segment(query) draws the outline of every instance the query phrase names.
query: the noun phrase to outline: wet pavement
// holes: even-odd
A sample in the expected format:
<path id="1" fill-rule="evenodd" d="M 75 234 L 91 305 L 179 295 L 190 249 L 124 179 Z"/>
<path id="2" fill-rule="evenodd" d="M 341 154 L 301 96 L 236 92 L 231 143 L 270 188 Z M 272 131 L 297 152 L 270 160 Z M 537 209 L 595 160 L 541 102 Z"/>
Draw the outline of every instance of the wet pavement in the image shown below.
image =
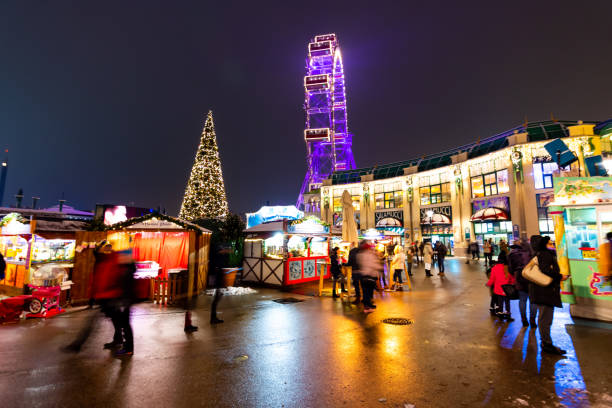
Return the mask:
<path id="1" fill-rule="evenodd" d="M 512 305 L 515 322 L 502 324 L 488 314 L 489 297 L 483 265 L 466 265 L 460 260 L 448 260 L 446 278 L 425 278 L 422 267 L 416 269 L 412 291 L 376 294 L 377 311 L 366 316 L 357 307 L 329 297 L 310 297 L 261 288 L 256 294 L 223 297 L 219 315 L 227 322 L 213 327 L 207 323 L 211 296 L 201 296 L 193 321 L 201 330 L 189 336 L 183 332 L 183 310 L 147 304 L 137 305 L 132 312 L 136 353 L 131 359 L 114 359 L 101 345 L 112 338 L 112 326 L 105 320 L 79 355 L 62 354 L 58 349 L 72 340 L 92 310 L 66 314 L 47 320 L 35 320 L 0 327 L 0 406 L 7 407 L 333 407 L 546 407 L 612 407 L 612 325 L 572 320 L 566 310 L 556 309 L 553 331 L 553 341 L 569 352 L 565 358 L 539 354 L 537 330 L 522 328 L 516 300 Z M 384 318 L 411 318 L 412 324 L 399 326 L 381 323 Z M 304 302 L 281 304 L 272 300 L 294 296 Z"/>

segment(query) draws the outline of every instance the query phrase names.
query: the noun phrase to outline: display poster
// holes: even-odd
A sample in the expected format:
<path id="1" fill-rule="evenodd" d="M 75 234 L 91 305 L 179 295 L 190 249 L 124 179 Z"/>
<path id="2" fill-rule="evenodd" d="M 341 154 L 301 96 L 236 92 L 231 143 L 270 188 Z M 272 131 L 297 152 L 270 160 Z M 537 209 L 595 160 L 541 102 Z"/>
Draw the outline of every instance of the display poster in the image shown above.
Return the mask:
<path id="1" fill-rule="evenodd" d="M 570 263 L 571 277 L 574 295 L 577 297 L 612 300 L 612 279 L 603 276 L 598 273 L 598 265 L 597 261 L 583 261 L 570 259 Z"/>
<path id="2" fill-rule="evenodd" d="M 316 276 L 316 263 L 314 259 L 303 260 L 304 276 L 304 278 L 312 278 Z"/>
<path id="3" fill-rule="evenodd" d="M 516 224 L 514 224 L 513 227 L 512 231 L 513 233 L 513 239 L 515 240 L 519 240 L 520 236 L 519 226 Z"/>
<path id="4" fill-rule="evenodd" d="M 554 193 L 554 205 L 561 205 L 588 204 L 599 203 L 607 203 L 612 202 L 612 177 L 554 177 L 553 181 Z"/>
<path id="5" fill-rule="evenodd" d="M 501 197 L 494 197 L 482 199 L 474 200 L 472 203 L 472 213 L 474 214 L 479 211 L 483 209 L 490 208 L 498 208 L 504 211 L 510 218 L 510 206 L 508 197 L 503 196 Z"/>
<path id="6" fill-rule="evenodd" d="M 302 278 L 302 261 L 298 260 L 294 261 L 289 261 L 289 268 L 288 266 L 289 274 L 289 280 L 292 281 L 298 280 Z"/>
<path id="7" fill-rule="evenodd" d="M 329 233 L 329 227 L 315 217 L 310 218 L 308 217 L 303 219 L 289 222 L 287 228 L 287 233 Z"/>

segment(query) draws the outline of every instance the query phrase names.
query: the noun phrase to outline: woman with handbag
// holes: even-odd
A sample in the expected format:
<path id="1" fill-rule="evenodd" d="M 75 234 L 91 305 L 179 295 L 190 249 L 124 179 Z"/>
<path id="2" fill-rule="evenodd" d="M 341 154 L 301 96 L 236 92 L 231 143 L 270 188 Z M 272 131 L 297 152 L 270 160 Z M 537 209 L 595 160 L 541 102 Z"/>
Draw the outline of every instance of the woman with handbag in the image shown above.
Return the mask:
<path id="1" fill-rule="evenodd" d="M 510 301 L 514 296 L 512 289 L 516 290 L 514 287 L 515 281 L 513 276 L 508 269 L 506 253 L 504 252 L 500 252 L 497 263 L 493 266 L 487 286 L 493 287 L 493 292 L 496 296 L 498 301 L 497 315 L 501 320 L 514 321 L 514 320 L 511 316 Z M 505 292 L 509 290 L 509 294 Z"/>
<path id="2" fill-rule="evenodd" d="M 551 238 L 538 235 L 531 236 L 530 242 L 533 250 L 536 254 L 537 262 L 537 266 L 540 272 L 552 279 L 547 285 L 542 286 L 533 282 L 529 284 L 529 295 L 530 301 L 537 305 L 539 314 L 538 325 L 541 341 L 541 348 L 543 352 L 558 355 L 562 355 L 567 352 L 553 345 L 550 332 L 553 320 L 555 307 L 562 307 L 560 292 L 560 282 L 568 277 L 560 274 L 560 269 L 553 251 L 550 250 L 546 247 Z"/>

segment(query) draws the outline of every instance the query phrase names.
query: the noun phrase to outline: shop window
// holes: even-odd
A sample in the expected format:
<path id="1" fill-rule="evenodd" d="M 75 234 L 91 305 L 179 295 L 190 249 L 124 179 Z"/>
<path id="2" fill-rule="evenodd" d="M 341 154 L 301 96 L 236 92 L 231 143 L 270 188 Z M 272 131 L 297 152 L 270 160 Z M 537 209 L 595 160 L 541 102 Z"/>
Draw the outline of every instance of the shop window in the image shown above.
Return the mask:
<path id="1" fill-rule="evenodd" d="M 554 233 L 554 224 L 552 218 L 548 212 L 548 204 L 553 201 L 554 197 L 553 193 L 543 193 L 536 195 L 536 200 L 538 216 L 538 220 L 539 228 L 541 235 L 549 235 Z"/>
<path id="2" fill-rule="evenodd" d="M 498 171 L 472 177 L 471 176 L 472 198 L 476 198 L 506 193 L 509 192 L 508 174 L 508 170 L 500 170 Z"/>
<path id="3" fill-rule="evenodd" d="M 445 183 L 437 184 L 419 188 L 419 192 L 421 199 L 421 205 L 436 204 L 450 201 L 450 182 Z"/>
<path id="4" fill-rule="evenodd" d="M 381 186 L 377 186 L 375 190 L 375 197 L 376 209 L 401 208 L 403 207 L 403 192 L 401 183 L 389 183 Z"/>
<path id="5" fill-rule="evenodd" d="M 558 167 L 556 163 L 552 162 L 537 162 L 533 164 L 533 172 L 535 188 L 537 189 L 552 188 L 553 186 L 553 173 L 557 171 Z"/>
<path id="6" fill-rule="evenodd" d="M 360 211 L 360 195 L 353 195 L 351 196 L 352 200 L 352 204 L 355 211 Z"/>

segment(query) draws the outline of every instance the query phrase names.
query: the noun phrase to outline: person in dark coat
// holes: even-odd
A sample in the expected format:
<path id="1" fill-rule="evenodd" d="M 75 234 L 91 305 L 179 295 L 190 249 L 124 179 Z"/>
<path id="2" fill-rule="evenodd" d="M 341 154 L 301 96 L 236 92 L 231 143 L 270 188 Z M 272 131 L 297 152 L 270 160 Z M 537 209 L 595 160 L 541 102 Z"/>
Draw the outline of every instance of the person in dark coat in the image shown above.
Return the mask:
<path id="1" fill-rule="evenodd" d="M 531 301 L 529 303 L 529 321 L 527 317 L 526 310 L 527 301 L 529 298 L 529 281 L 522 276 L 522 271 L 532 257 L 529 243 L 524 240 L 519 244 L 514 244 L 510 246 L 511 251 L 508 256 L 508 266 L 515 279 L 515 286 L 519 294 L 519 308 L 523 326 L 526 327 L 531 324 L 532 328 L 536 328 L 537 305 Z"/>
<path id="2" fill-rule="evenodd" d="M 218 243 L 214 245 L 211 255 L 209 271 L 214 274 L 214 283 L 215 291 L 211 307 L 211 312 L 210 323 L 213 324 L 222 323 L 225 322 L 217 317 L 217 306 L 223 294 L 221 290 L 225 285 L 224 273 L 223 269 L 227 264 L 227 256 L 231 250 Z"/>
<path id="3" fill-rule="evenodd" d="M 542 273 L 551 277 L 552 281 L 549 285 L 544 287 L 533 283 L 529 283 L 529 299 L 538 306 L 539 318 L 538 322 L 541 341 L 541 348 L 543 352 L 558 355 L 562 355 L 567 352 L 553 345 L 550 332 L 553 320 L 554 312 L 555 307 L 562 307 L 560 292 L 560 282 L 568 278 L 560 275 L 560 269 L 553 251 L 550 250 L 546 247 L 551 238 L 537 235 L 533 235 L 530 240 L 531 247 L 537 257 L 539 269 Z"/>
<path id="4" fill-rule="evenodd" d="M 2 254 L 0 254 L 0 280 L 4 280 L 5 277 L 6 263 Z"/>
<path id="5" fill-rule="evenodd" d="M 359 267 L 357 259 L 357 256 L 359 252 L 359 247 L 354 247 L 349 251 L 348 262 L 343 266 L 349 266 L 353 269 L 351 270 L 352 276 L 353 286 L 355 290 L 356 298 L 353 304 L 360 304 L 362 296 L 363 288 L 360 289 L 361 283 L 361 275 L 359 271 Z"/>
<path id="6" fill-rule="evenodd" d="M 338 298 L 336 291 L 336 283 L 340 280 L 341 290 L 342 292 L 346 292 L 344 282 L 344 277 L 342 274 L 338 257 L 338 253 L 339 247 L 334 247 L 330 255 L 330 270 L 332 277 L 333 284 L 332 289 L 332 298 Z"/>
<path id="7" fill-rule="evenodd" d="M 444 276 L 445 269 L 444 264 L 444 260 L 447 253 L 447 249 L 445 245 L 440 241 L 438 241 L 435 246 L 435 251 L 437 256 L 437 260 L 439 272 L 438 275 Z"/>

